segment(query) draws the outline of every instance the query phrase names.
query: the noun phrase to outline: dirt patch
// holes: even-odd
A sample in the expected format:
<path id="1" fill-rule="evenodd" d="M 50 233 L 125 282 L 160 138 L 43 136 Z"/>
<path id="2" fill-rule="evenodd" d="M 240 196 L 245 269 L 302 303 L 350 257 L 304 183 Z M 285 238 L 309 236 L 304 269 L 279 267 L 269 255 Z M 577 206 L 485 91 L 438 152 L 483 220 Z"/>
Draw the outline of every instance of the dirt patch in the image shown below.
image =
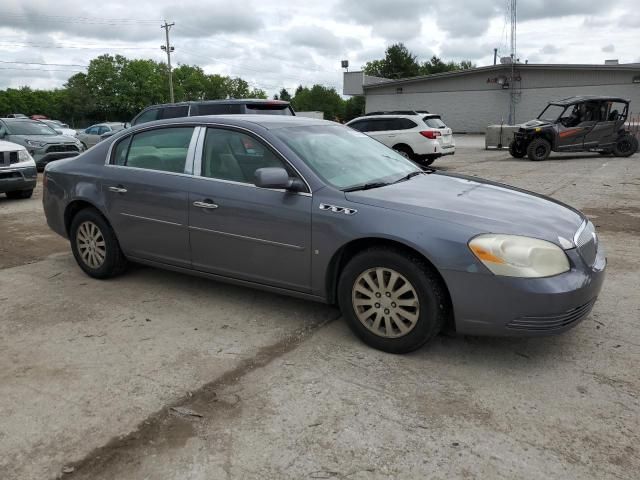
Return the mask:
<path id="1" fill-rule="evenodd" d="M 630 206 L 613 209 L 609 208 L 586 208 L 582 210 L 593 222 L 598 230 L 610 232 L 617 232 L 640 233 L 640 208 Z"/>
<path id="2" fill-rule="evenodd" d="M 51 231 L 42 216 L 35 217 L 31 212 L 25 213 L 20 212 L 0 216 L 1 225 L 0 232 L 0 269 L 8 268 L 35 262 L 55 253 L 69 251 L 68 241 Z"/>

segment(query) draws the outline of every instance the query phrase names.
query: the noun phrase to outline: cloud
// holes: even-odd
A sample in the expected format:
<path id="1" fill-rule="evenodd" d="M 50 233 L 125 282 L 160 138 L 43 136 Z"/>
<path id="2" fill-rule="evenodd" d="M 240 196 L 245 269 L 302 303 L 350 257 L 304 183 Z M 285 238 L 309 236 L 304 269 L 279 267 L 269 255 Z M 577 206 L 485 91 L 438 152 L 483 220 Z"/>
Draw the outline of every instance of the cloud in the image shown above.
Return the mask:
<path id="1" fill-rule="evenodd" d="M 611 53 L 615 51 L 615 46 L 612 44 L 610 44 L 603 47 L 602 48 L 602 52 L 609 53 Z"/>
<path id="2" fill-rule="evenodd" d="M 546 44 L 540 49 L 540 53 L 549 55 L 550 54 L 556 54 L 560 52 L 560 50 L 557 46 L 550 44 Z"/>
<path id="3" fill-rule="evenodd" d="M 428 14 L 428 10 L 422 0 L 395 0 L 392 4 L 387 0 L 370 0 L 366 1 L 340 0 L 335 6 L 334 11 L 337 18 L 342 21 L 355 23 L 371 27 L 372 35 L 384 38 L 390 42 L 405 41 L 417 37 L 421 32 L 422 24 L 421 17 Z"/>
<path id="4" fill-rule="evenodd" d="M 308 26 L 297 26 L 292 28 L 286 32 L 286 36 L 293 45 L 305 46 L 324 54 L 340 54 L 347 50 L 362 49 L 362 43 L 359 38 L 349 37 L 338 37 L 332 31 L 327 28 L 315 25 Z"/>

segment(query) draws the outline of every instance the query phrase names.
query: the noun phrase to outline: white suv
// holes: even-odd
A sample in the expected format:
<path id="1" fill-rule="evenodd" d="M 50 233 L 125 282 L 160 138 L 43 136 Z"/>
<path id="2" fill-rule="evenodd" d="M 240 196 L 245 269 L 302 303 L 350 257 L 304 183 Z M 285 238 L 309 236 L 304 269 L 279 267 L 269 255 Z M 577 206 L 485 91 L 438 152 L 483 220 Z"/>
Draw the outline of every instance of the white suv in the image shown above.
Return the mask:
<path id="1" fill-rule="evenodd" d="M 400 111 L 396 112 L 374 112 L 350 121 L 346 125 L 366 134 L 413 160 L 429 166 L 436 158 L 446 155 L 451 155 L 455 153 L 455 144 L 451 129 L 447 127 L 438 115 L 426 112 L 408 111 Z"/>

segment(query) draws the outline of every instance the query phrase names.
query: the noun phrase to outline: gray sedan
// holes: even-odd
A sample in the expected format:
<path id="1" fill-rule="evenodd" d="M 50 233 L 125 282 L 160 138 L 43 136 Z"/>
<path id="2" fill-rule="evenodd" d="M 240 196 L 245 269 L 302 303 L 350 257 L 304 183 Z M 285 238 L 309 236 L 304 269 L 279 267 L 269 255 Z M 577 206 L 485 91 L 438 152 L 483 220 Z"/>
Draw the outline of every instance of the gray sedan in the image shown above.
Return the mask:
<path id="1" fill-rule="evenodd" d="M 49 227 L 69 240 L 78 265 L 91 277 L 108 278 L 124 271 L 127 260 L 338 305 L 352 330 L 369 345 L 389 352 L 402 353 L 417 349 L 445 327 L 473 335 L 540 335 L 564 332 L 588 315 L 603 285 L 606 260 L 592 223 L 578 211 L 555 200 L 496 183 L 418 168 L 415 164 L 362 133 L 331 122 L 294 117 L 247 115 L 185 118 L 148 123 L 121 132 L 78 157 L 50 164 L 45 171 L 43 203 Z"/>

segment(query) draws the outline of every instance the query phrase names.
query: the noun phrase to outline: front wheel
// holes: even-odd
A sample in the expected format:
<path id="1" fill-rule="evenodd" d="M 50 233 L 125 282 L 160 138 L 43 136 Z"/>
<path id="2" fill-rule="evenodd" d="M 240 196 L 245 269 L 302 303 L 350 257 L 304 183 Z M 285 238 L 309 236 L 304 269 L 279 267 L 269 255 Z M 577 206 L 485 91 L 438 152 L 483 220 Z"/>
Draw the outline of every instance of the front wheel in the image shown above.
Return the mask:
<path id="1" fill-rule="evenodd" d="M 551 145 L 547 139 L 541 138 L 536 138 L 531 141 L 527 149 L 527 155 L 530 160 L 535 161 L 541 161 L 546 160 L 549 156 L 551 152 Z"/>
<path id="2" fill-rule="evenodd" d="M 361 252 L 351 259 L 342 272 L 338 287 L 338 297 L 342 313 L 350 327 L 358 337 L 371 347 L 391 353 L 407 353 L 417 349 L 426 343 L 442 329 L 448 310 L 445 290 L 439 278 L 423 260 L 414 255 L 394 248 L 374 247 Z"/>
<path id="3" fill-rule="evenodd" d="M 620 157 L 628 157 L 632 155 L 637 151 L 638 147 L 638 140 L 633 136 L 629 134 L 625 134 L 619 138 L 613 148 L 613 152 L 615 156 Z"/>
<path id="4" fill-rule="evenodd" d="M 519 147 L 519 143 L 518 145 L 515 141 L 512 141 L 509 145 L 509 152 L 512 157 L 517 158 L 524 158 L 525 154 L 527 153 L 525 149 Z"/>
<path id="5" fill-rule="evenodd" d="M 70 243 L 75 258 L 78 264 L 89 276 L 100 279 L 105 279 L 122 273 L 126 267 L 126 260 L 121 250 L 114 232 L 111 227 L 102 215 L 94 209 L 87 208 L 76 214 L 71 224 L 70 233 Z"/>

